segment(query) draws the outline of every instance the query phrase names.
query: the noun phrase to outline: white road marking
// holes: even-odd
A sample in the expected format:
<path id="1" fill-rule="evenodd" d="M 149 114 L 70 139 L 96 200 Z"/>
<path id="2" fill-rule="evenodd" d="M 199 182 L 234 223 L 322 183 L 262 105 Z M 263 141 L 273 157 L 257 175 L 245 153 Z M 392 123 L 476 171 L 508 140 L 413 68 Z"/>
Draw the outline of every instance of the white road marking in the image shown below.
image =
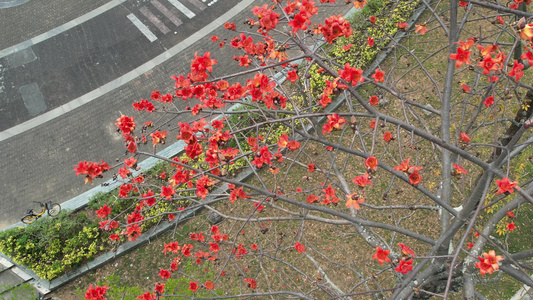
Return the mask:
<path id="1" fill-rule="evenodd" d="M 254 0 L 243 0 L 228 11 L 181 42 L 149 61 L 116 79 L 105 84 L 92 91 L 58 107 L 44 113 L 34 118 L 0 132 L 0 142 L 4 141 L 26 132 L 72 111 L 110 92 L 123 86 L 129 82 L 144 75 L 147 72 L 164 63 L 178 54 L 187 49 L 196 42 L 211 35 L 214 30 L 218 28 L 243 11 L 243 9 L 254 2 Z M 126 1 L 124 0 L 115 0 L 118 1 Z"/>
<path id="2" fill-rule="evenodd" d="M 164 6 L 158 1 L 156 0 L 152 0 L 151 2 L 153 6 L 157 9 L 164 15 L 174 24 L 177 26 L 180 26 L 183 22 L 174 14 Z"/>
<path id="3" fill-rule="evenodd" d="M 188 2 L 189 2 L 197 7 L 201 10 L 205 10 L 207 7 L 207 6 L 198 0 L 188 0 Z M 204 2 L 207 0 L 201 0 Z"/>
<path id="4" fill-rule="evenodd" d="M 144 6 L 140 8 L 140 12 L 165 35 L 170 32 L 170 29 L 146 7 Z"/>
<path id="5" fill-rule="evenodd" d="M 179 1 L 175 0 L 168 0 L 169 2 L 184 14 L 189 18 L 191 18 L 195 17 L 195 14 L 181 3 Z"/>
<path id="6" fill-rule="evenodd" d="M 141 32 L 142 33 L 148 38 L 150 42 L 157 40 L 157 37 L 151 32 L 149 28 L 145 25 L 133 14 L 129 14 L 127 17 Z"/>
<path id="7" fill-rule="evenodd" d="M 23 42 L 0 51 L 0 59 L 8 55 L 29 47 L 36 44 L 53 37 L 64 32 L 89 20 L 101 14 L 106 12 L 119 5 L 127 0 L 113 0 L 79 17 L 44 33 Z"/>

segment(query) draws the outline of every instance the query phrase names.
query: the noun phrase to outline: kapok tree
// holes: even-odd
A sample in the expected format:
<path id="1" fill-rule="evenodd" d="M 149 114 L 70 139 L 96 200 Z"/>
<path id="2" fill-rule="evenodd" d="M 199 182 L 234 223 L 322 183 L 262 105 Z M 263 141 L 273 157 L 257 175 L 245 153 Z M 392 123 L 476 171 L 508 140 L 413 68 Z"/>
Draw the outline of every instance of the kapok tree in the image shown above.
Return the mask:
<path id="1" fill-rule="evenodd" d="M 110 169 L 122 183 L 118 200 L 97 210 L 101 226 L 115 245 L 138 238 L 152 223 L 173 222 L 187 211 L 203 207 L 203 212 L 223 217 L 222 224 L 200 226 L 185 239 L 162 244 L 161 249 L 168 256 L 155 289 L 139 296 L 139 300 L 174 297 L 189 293 L 208 298 L 240 297 L 326 299 L 373 297 L 397 299 L 447 298 L 453 293 L 464 299 L 491 297 L 490 287 L 515 281 L 533 286 L 529 275 L 533 250 L 517 250 L 520 243 L 530 243 L 526 235 L 517 235 L 520 226 L 514 218 L 531 208 L 533 188 L 527 175 L 531 170 L 531 135 L 529 129 L 533 91 L 527 69 L 533 62 L 531 43 L 533 28 L 527 8 L 530 1 L 516 0 L 506 8 L 495 2 L 455 1 L 430 3 L 426 1 L 353 1 L 354 6 L 363 9 L 352 24 L 337 14 L 315 21 L 319 8 L 326 12 L 334 3 L 295 0 L 269 3 L 254 8 L 246 25 L 225 24 L 226 29 L 235 32 L 235 38 L 224 41 L 213 35 L 212 40 L 234 54 L 234 63 L 244 68 L 238 73 L 226 74 L 209 52 L 195 54 L 188 74 L 172 75 L 174 87 L 169 86 L 132 105 L 145 115 L 122 114 L 115 122 L 127 145 L 127 158 L 112 167 L 102 162 L 80 162 L 75 171 L 90 181 Z M 139 160 L 152 156 L 168 163 L 169 170 L 155 176 L 133 175 Z M 184 144 L 183 154 L 170 160 L 155 154 L 161 143 L 173 143 L 176 139 Z M 189 284 L 180 292 L 165 290 L 165 280 L 186 277 Z M 107 287 L 89 287 L 86 299 L 104 299 Z M 409 25 L 408 16 L 418 5 L 426 10 L 419 22 Z M 389 51 L 388 59 L 376 66 L 369 64 L 379 51 Z M 407 37 L 400 42 L 393 35 L 403 30 Z M 200 268 L 183 267 L 191 262 Z"/>

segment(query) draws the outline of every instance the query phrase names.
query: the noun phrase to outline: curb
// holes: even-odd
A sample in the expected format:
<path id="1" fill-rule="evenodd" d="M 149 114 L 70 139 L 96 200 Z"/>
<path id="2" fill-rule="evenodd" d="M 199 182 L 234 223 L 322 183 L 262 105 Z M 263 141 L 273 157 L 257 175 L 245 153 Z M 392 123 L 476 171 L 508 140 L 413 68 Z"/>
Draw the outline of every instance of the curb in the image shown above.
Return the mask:
<path id="1" fill-rule="evenodd" d="M 8 8 L 20 5 L 25 3 L 29 1 L 30 0 L 1 0 L 0 3 L 0 8 Z"/>
<path id="2" fill-rule="evenodd" d="M 41 293 L 46 294 L 91 271 L 98 268 L 136 248 L 150 241 L 151 237 L 156 237 L 162 234 L 169 229 L 193 217 L 204 206 L 200 204 L 182 213 L 178 213 L 175 221 L 170 222 L 166 222 L 155 227 L 142 234 L 136 241 L 130 241 L 125 243 L 118 247 L 116 251 L 110 251 L 101 255 L 79 267 L 61 276 L 51 280 L 46 280 L 42 279 L 29 269 L 15 263 L 7 256 L 0 252 L 0 260 L 4 259 L 9 263 L 16 265 L 20 270 L 35 279 L 32 283 Z M 86 207 L 90 199 L 95 195 L 99 193 L 108 193 L 118 188 L 123 183 L 119 181 L 110 179 L 100 185 L 69 200 L 61 204 L 62 208 L 77 211 Z M 386 58 L 393 48 L 391 46 L 396 44 L 406 36 L 407 32 L 400 31 L 396 33 L 386 48 L 379 53 L 363 74 L 367 78 L 375 69 Z M 182 153 L 186 144 L 182 141 L 178 141 L 156 154 L 169 159 Z M 137 165 L 140 167 L 139 171 L 133 171 L 132 174 L 134 176 L 152 167 L 161 160 L 153 157 L 149 157 Z M 346 98 L 342 93 L 327 107 L 326 112 L 331 112 L 337 110 L 342 104 Z M 415 23 L 424 11 L 424 5 L 422 4 L 414 12 L 408 21 L 410 27 Z M 248 167 L 237 176 L 237 181 L 243 181 L 247 179 L 254 173 L 252 169 Z M 286 70 L 277 73 L 272 77 L 277 84 L 282 84 L 286 79 Z M 224 184 L 210 193 L 212 194 L 222 194 L 226 192 L 228 184 Z M 200 202 L 205 204 L 215 201 L 218 196 L 208 196 Z M 1 231 L 11 228 L 27 226 L 21 222 L 19 222 L 0 230 Z M 357 11 L 353 6 L 350 11 L 343 16 L 347 17 Z M 240 104 L 236 104 L 227 110 L 232 111 L 243 106 Z M 323 46 L 325 42 L 323 40 L 312 47 L 314 49 Z M 301 61 L 293 61 L 298 64 Z M 222 115 L 215 118 L 220 119 Z"/>

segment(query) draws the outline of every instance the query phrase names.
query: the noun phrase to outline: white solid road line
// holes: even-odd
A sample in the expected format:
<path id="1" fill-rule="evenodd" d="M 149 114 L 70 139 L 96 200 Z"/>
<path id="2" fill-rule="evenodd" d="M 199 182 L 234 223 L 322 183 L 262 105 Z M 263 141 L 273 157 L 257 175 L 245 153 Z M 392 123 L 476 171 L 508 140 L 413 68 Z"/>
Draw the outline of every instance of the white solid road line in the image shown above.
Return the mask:
<path id="1" fill-rule="evenodd" d="M 195 14 L 181 3 L 179 1 L 175 0 L 168 0 L 169 2 L 184 14 L 189 18 L 191 18 L 195 17 Z"/>
<path id="2" fill-rule="evenodd" d="M 254 0 L 243 0 L 216 19 L 168 50 L 133 70 L 114 80 L 103 85 L 96 89 L 69 102 L 25 122 L 0 132 L 0 142 L 32 129 L 61 116 L 110 92 L 124 85 L 130 81 L 141 76 L 146 72 L 165 62 L 193 44 L 209 35 L 216 29 L 223 25 L 233 17 L 242 12 L 246 7 L 254 2 Z"/>
<path id="3" fill-rule="evenodd" d="M 0 51 L 0 59 L 8 55 L 29 47 L 36 44 L 53 37 L 66 31 L 97 16 L 125 2 L 127 0 L 113 0 L 75 19 L 55 28 L 37 36 L 13 46 L 7 48 Z"/>
<path id="4" fill-rule="evenodd" d="M 134 25 L 148 38 L 150 42 L 157 40 L 157 37 L 151 32 L 149 28 L 145 25 L 133 14 L 129 14 L 127 17 L 133 24 Z"/>

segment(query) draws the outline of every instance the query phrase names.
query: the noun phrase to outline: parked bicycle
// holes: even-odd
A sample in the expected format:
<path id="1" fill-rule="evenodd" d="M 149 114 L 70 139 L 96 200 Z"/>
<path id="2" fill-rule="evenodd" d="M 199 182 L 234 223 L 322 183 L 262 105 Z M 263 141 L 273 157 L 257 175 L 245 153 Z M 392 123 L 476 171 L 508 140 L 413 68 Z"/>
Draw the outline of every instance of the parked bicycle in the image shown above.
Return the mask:
<path id="1" fill-rule="evenodd" d="M 61 206 L 57 203 L 53 203 L 50 201 L 44 204 L 40 202 L 34 201 L 34 202 L 39 204 L 43 210 L 37 213 L 33 209 L 29 209 L 26 215 L 21 219 L 23 223 L 28 224 L 30 224 L 41 217 L 47 211 L 49 216 L 53 217 L 58 215 L 59 214 L 61 210 Z"/>

